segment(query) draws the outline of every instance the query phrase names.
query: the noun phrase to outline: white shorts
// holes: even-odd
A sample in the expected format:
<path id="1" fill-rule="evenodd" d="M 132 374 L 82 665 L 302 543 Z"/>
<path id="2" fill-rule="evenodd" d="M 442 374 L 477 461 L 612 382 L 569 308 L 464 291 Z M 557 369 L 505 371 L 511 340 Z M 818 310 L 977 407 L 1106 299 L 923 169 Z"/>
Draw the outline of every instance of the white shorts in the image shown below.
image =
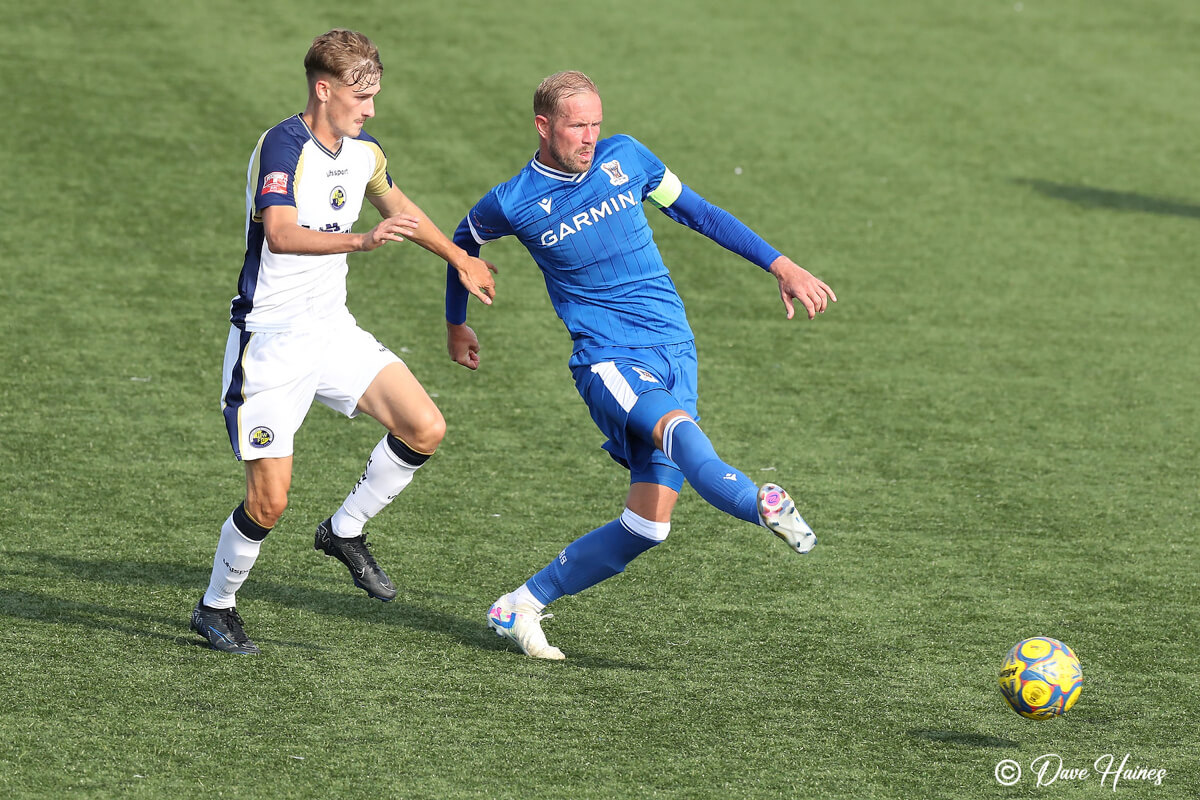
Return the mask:
<path id="1" fill-rule="evenodd" d="M 250 333 L 231 325 L 224 358 L 222 408 L 233 451 L 238 460 L 285 457 L 293 454 L 294 438 L 314 399 L 349 417 L 357 416 L 359 400 L 383 367 L 402 360 L 352 321 L 316 331 L 276 333 Z"/>

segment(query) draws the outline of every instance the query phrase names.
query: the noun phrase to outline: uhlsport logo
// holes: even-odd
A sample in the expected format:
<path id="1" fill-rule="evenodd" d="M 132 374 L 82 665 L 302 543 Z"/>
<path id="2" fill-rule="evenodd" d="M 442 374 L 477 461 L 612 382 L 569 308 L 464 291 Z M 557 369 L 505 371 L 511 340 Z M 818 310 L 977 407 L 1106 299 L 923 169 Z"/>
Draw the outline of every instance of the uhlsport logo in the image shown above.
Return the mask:
<path id="1" fill-rule="evenodd" d="M 339 211 L 346 203 L 346 194 L 344 188 L 340 186 L 336 186 L 331 192 L 329 200 L 332 208 Z"/>
<path id="2" fill-rule="evenodd" d="M 251 446 L 257 448 L 264 448 L 268 446 L 273 442 L 274 438 L 273 432 L 268 428 L 264 426 L 260 426 L 253 429 L 249 435 L 249 441 Z"/>
<path id="3" fill-rule="evenodd" d="M 227 559 L 222 559 L 222 560 L 229 572 L 240 575 L 244 575 L 248 573 L 250 569 L 240 569 L 233 567 Z"/>

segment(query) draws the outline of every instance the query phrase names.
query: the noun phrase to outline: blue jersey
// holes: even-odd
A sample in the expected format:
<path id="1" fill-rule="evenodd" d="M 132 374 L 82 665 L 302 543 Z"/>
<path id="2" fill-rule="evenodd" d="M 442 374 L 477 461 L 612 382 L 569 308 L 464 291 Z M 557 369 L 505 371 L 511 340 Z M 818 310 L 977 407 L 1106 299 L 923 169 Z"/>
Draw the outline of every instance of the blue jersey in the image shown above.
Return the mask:
<path id="1" fill-rule="evenodd" d="M 541 268 L 553 307 L 573 337 L 573 363 L 590 363 L 604 357 L 605 348 L 652 347 L 689 342 L 693 337 L 684 308 L 657 247 L 642 205 L 646 199 L 666 207 L 679 195 L 679 181 L 651 151 L 630 136 L 618 135 L 597 142 L 591 168 L 580 175 L 558 171 L 534 159 L 513 178 L 495 187 L 472 208 L 454 236 L 456 243 L 469 249 L 511 234 L 519 239 Z"/>

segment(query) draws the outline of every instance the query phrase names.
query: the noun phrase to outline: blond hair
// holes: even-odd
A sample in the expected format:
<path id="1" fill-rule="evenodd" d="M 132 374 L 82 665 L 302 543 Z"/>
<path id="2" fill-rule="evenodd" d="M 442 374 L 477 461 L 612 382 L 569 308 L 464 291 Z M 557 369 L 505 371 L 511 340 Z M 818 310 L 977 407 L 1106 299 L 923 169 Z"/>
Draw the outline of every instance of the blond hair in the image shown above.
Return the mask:
<path id="1" fill-rule="evenodd" d="M 556 73 L 545 78 L 534 92 L 533 107 L 535 115 L 550 118 L 556 115 L 563 101 L 572 96 L 585 93 L 600 94 L 593 81 L 582 72 L 571 70 Z"/>
<path id="2" fill-rule="evenodd" d="M 377 47 L 363 34 L 343 28 L 336 28 L 315 38 L 303 61 L 310 90 L 321 77 L 331 77 L 348 86 L 366 88 L 377 84 L 380 80 L 383 68 Z"/>

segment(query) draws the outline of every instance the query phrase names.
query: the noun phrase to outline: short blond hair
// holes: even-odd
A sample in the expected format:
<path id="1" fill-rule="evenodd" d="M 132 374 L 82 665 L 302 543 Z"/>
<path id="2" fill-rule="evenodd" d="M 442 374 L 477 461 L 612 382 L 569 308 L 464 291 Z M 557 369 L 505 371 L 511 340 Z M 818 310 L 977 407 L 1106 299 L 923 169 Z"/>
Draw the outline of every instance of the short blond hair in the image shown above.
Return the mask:
<path id="1" fill-rule="evenodd" d="M 343 28 L 336 28 L 315 38 L 304 59 L 304 64 L 310 90 L 320 77 L 331 77 L 348 86 L 366 88 L 377 84 L 381 78 L 383 67 L 377 47 L 363 34 Z"/>
<path id="2" fill-rule="evenodd" d="M 577 94 L 592 93 L 599 95 L 598 89 L 592 80 L 582 72 L 571 70 L 556 73 L 545 78 L 534 92 L 533 107 L 535 115 L 550 118 L 555 116 L 566 99 Z"/>

